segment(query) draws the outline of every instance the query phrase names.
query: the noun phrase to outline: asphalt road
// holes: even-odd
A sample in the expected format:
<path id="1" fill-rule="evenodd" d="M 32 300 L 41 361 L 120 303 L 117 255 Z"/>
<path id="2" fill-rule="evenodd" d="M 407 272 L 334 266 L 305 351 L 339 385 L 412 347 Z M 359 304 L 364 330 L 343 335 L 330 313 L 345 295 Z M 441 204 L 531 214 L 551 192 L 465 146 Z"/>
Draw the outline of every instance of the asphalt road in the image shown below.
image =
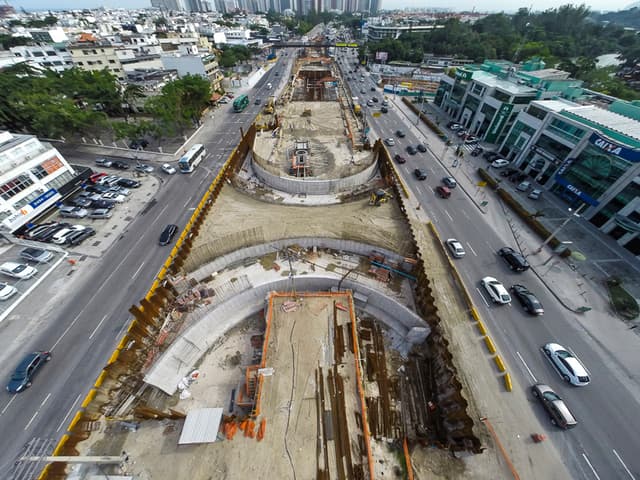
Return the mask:
<path id="1" fill-rule="evenodd" d="M 46 290 L 42 284 L 13 312 L 16 317 L 27 317 L 36 313 L 46 319 L 18 345 L 14 356 L 0 366 L 0 376 L 6 380 L 21 357 L 34 350 L 51 350 L 54 357 L 40 372 L 32 387 L 19 395 L 10 395 L 3 389 L 0 395 L 0 463 L 0 478 L 29 478 L 22 469 L 17 473 L 12 470 L 15 461 L 28 450 L 26 444 L 34 445 L 34 452 L 48 454 L 61 436 L 122 336 L 131 319 L 128 309 L 142 299 L 168 255 L 171 248 L 158 246 L 158 237 L 165 225 L 172 222 L 183 228 L 198 202 L 219 169 L 239 140 L 241 126 L 249 126 L 261 106 L 253 105 L 254 98 L 266 99 L 288 75 L 291 56 L 278 59 L 278 64 L 267 73 L 249 93 L 252 102 L 243 113 L 233 113 L 231 103 L 223 106 L 214 113 L 222 118 L 210 121 L 215 127 L 205 126 L 193 141 L 206 145 L 208 155 L 192 174 L 167 176 L 150 207 L 133 219 L 125 232 L 105 254 L 91 272 L 85 273 L 82 282 L 75 282 L 72 294 L 52 311 L 38 311 L 39 297 Z M 273 85 L 272 90 L 266 86 L 270 81 Z"/>
<path id="2" fill-rule="evenodd" d="M 408 160 L 397 168 L 413 192 L 416 200 L 433 220 L 443 239 L 454 237 L 462 242 L 467 252 L 466 257 L 455 261 L 467 287 L 499 350 L 516 371 L 519 382 L 525 389 L 537 382 L 548 384 L 563 398 L 579 421 L 579 426 L 564 432 L 552 426 L 542 407 L 531 396 L 531 410 L 538 418 L 575 479 L 640 479 L 640 459 L 638 455 L 640 425 L 638 385 L 631 377 L 635 373 L 622 371 L 615 358 L 615 352 L 607 351 L 581 327 L 580 317 L 565 310 L 532 272 L 513 273 L 495 252 L 504 245 L 516 247 L 514 238 L 500 238 L 495 229 L 461 189 L 470 187 L 460 184 L 449 199 L 439 199 L 434 190 L 448 174 L 432 153 L 440 154 L 444 149 L 441 142 L 431 141 L 429 153 L 412 156 L 406 152 L 406 146 L 427 142 L 409 126 L 417 119 L 412 115 L 406 116 L 392 107 L 388 113 L 375 118 L 370 113 L 379 110 L 380 103 L 364 109 L 373 131 L 381 138 L 394 137 L 396 146 L 388 148 L 392 155 L 399 153 Z M 507 287 L 515 283 L 524 284 L 539 297 L 545 309 L 544 317 L 531 317 L 522 310 L 516 299 L 510 306 L 494 306 L 478 282 L 485 276 L 494 276 Z M 541 346 L 553 340 L 573 350 L 591 373 L 592 383 L 585 387 L 574 387 L 565 383 L 540 350 Z M 361 83 L 360 71 L 350 83 L 354 96 L 363 88 L 368 93 L 357 95 L 366 102 L 373 94 L 381 101 L 383 96 L 380 89 L 370 93 L 371 82 L 368 76 Z M 426 181 L 418 181 L 412 173 L 415 168 L 425 169 L 429 175 Z M 401 128 L 407 135 L 399 139 L 394 132 Z"/>

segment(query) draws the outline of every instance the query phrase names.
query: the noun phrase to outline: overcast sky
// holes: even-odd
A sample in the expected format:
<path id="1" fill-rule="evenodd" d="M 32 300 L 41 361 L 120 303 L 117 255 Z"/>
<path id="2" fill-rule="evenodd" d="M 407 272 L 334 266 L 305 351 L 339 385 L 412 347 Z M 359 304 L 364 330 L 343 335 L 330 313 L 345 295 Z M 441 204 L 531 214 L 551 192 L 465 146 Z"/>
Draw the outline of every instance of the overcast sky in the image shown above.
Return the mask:
<path id="1" fill-rule="evenodd" d="M 538 11 L 556 7 L 560 5 L 571 3 L 578 5 L 583 2 L 577 1 L 536 0 L 535 3 L 531 0 L 460 0 L 451 3 L 445 0 L 429 0 L 429 6 L 434 8 L 440 6 L 455 10 L 474 10 L 482 12 L 487 11 L 515 11 L 521 7 L 529 7 L 533 4 L 534 10 Z M 27 10 L 65 9 L 92 8 L 103 6 L 107 8 L 142 8 L 150 6 L 150 0 L 9 0 L 9 4 L 17 8 L 23 7 Z M 588 7 L 595 11 L 608 10 L 619 10 L 624 9 L 633 2 L 629 0 L 589 0 L 584 2 Z M 424 7 L 427 2 L 423 0 L 382 0 L 382 8 L 389 9 L 408 7 Z"/>

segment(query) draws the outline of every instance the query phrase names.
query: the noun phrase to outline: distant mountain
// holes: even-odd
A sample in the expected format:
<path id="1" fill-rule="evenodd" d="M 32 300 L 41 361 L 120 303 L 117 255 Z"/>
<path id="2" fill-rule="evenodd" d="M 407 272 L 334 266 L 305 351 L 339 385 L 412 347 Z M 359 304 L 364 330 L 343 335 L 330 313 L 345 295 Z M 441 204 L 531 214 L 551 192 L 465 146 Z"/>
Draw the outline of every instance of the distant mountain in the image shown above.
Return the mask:
<path id="1" fill-rule="evenodd" d="M 640 2 L 633 3 L 635 4 L 630 5 L 628 9 L 615 12 L 608 12 L 603 14 L 595 13 L 590 14 L 590 18 L 597 22 L 602 22 L 606 21 L 624 27 L 634 28 L 640 30 Z"/>

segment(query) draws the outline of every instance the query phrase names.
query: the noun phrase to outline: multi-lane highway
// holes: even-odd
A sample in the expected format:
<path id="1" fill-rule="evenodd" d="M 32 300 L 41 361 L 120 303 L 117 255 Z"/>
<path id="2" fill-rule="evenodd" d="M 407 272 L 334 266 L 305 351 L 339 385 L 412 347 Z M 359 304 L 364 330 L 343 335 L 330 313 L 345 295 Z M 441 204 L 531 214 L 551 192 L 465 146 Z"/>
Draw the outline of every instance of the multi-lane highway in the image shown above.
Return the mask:
<path id="1" fill-rule="evenodd" d="M 458 180 L 460 184 L 449 199 L 440 199 L 435 193 L 435 188 L 448 173 L 438 159 L 445 151 L 443 143 L 434 135 L 426 137 L 410 125 L 416 121 L 415 115 L 406 116 L 397 106 L 385 114 L 375 117 L 370 114 L 380 109 L 379 104 L 364 108 L 368 123 L 379 138 L 394 137 L 395 146 L 387 147 L 392 155 L 399 153 L 407 159 L 407 163 L 396 166 L 413 193 L 415 200 L 432 219 L 443 238 L 455 237 L 462 242 L 467 252 L 466 258 L 456 260 L 456 264 L 473 299 L 502 353 L 516 371 L 520 385 L 525 388 L 537 382 L 546 383 L 563 397 L 580 423 L 571 431 L 562 431 L 552 426 L 540 405 L 532 400 L 531 409 L 546 428 L 546 433 L 569 468 L 574 479 L 640 479 L 640 459 L 637 454 L 640 443 L 640 403 L 640 387 L 634 372 L 626 372 L 616 360 L 616 352 L 606 350 L 587 334 L 581 325 L 579 316 L 564 309 L 533 272 L 513 273 L 495 252 L 502 246 L 516 246 L 513 238 L 493 222 L 502 215 L 483 215 L 460 188 L 476 189 L 462 174 Z M 546 309 L 543 317 L 529 317 L 516 301 L 507 306 L 494 306 L 478 284 L 483 276 L 494 276 L 507 287 L 517 283 L 525 284 L 537 295 Z M 542 354 L 540 347 L 551 340 L 571 348 L 588 368 L 593 379 L 590 385 L 580 388 L 570 386 L 564 382 Z M 349 83 L 354 96 L 358 96 L 363 104 L 374 95 L 382 102 L 383 96 L 380 89 L 370 93 L 371 81 L 367 74 L 362 82 L 358 74 L 352 74 Z M 405 147 L 427 142 L 430 146 L 429 152 L 412 156 L 407 154 Z M 412 174 L 415 168 L 425 169 L 429 175 L 425 181 L 420 181 Z M 407 136 L 399 139 L 395 133 L 400 128 Z M 353 59 L 347 63 L 347 71 L 352 69 Z M 501 208 L 495 202 L 492 208 Z"/>
<path id="2" fill-rule="evenodd" d="M 36 289 L 13 313 L 13 325 L 3 324 L 3 342 L 11 342 L 12 356 L 3 355 L 0 365 L 0 379 L 6 380 L 22 356 L 34 350 L 51 350 L 54 358 L 42 370 L 31 388 L 18 395 L 10 395 L 3 389 L 0 395 L 0 472 L 0 478 L 9 480 L 12 467 L 27 443 L 38 444 L 38 453 L 48 453 L 60 437 L 119 340 L 130 320 L 129 307 L 143 298 L 171 248 L 158 246 L 158 235 L 168 222 L 183 227 L 220 167 L 239 140 L 239 128 L 250 124 L 261 107 L 252 103 L 243 113 L 233 113 L 231 104 L 222 106 L 193 140 L 206 146 L 208 153 L 201 165 L 191 174 L 168 176 L 148 207 L 131 222 L 124 232 L 98 261 L 87 261 L 79 265 L 78 272 L 70 279 L 66 277 L 66 269 L 61 267 Z M 281 58 L 249 93 L 252 98 L 267 99 L 287 77 L 292 56 Z M 23 318 L 27 332 L 16 330 Z M 87 161 L 70 157 L 71 163 Z M 49 300 L 52 295 L 57 295 L 54 306 Z M 17 338 L 6 338 L 9 331 Z"/>

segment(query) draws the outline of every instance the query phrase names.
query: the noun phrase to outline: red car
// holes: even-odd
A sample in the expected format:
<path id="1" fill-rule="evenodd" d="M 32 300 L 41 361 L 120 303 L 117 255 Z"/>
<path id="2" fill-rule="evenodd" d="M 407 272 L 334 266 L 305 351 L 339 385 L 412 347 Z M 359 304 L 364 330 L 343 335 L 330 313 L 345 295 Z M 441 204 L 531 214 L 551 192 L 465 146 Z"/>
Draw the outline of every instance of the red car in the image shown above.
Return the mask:
<path id="1" fill-rule="evenodd" d="M 103 172 L 99 173 L 95 173 L 89 176 L 88 180 L 93 184 L 95 184 L 102 178 L 106 176 L 107 176 L 107 174 Z"/>

